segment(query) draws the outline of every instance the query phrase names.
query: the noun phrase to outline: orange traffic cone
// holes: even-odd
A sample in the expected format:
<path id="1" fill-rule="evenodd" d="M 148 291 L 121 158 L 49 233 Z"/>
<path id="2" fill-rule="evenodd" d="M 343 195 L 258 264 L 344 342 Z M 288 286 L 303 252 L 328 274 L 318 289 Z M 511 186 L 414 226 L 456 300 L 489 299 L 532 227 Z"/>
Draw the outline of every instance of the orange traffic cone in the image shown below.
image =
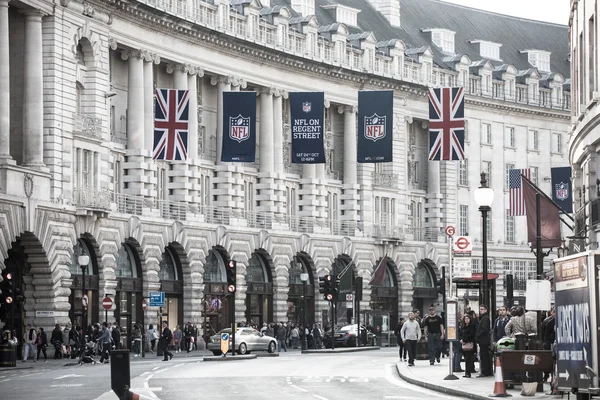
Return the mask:
<path id="1" fill-rule="evenodd" d="M 494 387 L 494 393 L 489 395 L 489 397 L 513 397 L 506 392 L 503 376 L 501 364 L 501 357 L 497 355 L 496 360 L 495 382 Z"/>

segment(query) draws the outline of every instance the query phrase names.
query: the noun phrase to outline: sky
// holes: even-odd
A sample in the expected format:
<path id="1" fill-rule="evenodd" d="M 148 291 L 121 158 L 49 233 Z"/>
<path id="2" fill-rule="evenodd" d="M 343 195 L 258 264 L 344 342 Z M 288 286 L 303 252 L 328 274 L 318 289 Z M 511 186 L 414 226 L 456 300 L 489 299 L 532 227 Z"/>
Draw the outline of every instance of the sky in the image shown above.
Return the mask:
<path id="1" fill-rule="evenodd" d="M 570 8 L 570 0 L 442 0 L 447 2 L 504 14 L 525 18 L 556 23 L 567 25 Z"/>

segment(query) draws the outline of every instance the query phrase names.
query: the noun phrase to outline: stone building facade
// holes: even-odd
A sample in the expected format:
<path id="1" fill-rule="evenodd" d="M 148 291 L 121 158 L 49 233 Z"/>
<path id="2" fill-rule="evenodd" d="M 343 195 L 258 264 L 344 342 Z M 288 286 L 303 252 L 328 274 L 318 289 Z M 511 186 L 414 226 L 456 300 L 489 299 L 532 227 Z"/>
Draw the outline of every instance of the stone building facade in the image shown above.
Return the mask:
<path id="1" fill-rule="evenodd" d="M 392 329 L 398 316 L 440 301 L 435 289 L 442 265 L 448 264 L 448 243 L 442 229 L 449 224 L 474 238 L 475 271 L 481 242 L 480 217 L 472 197 L 483 170 L 496 193 L 488 236 L 491 272 L 517 272 L 525 277 L 532 259 L 523 230 L 526 221 L 507 217 L 507 169 L 536 167 L 534 179 L 544 188 L 551 166 L 565 166 L 566 133 L 569 129 L 570 97 L 566 45 L 559 42 L 567 27 L 485 13 L 432 0 L 362 1 L 360 10 L 349 0 L 334 3 L 240 0 L 214 2 L 197 0 L 85 1 L 0 1 L 0 250 L 0 267 L 15 271 L 26 296 L 13 321 L 47 327 L 72 321 L 80 324 L 83 280 L 89 300 L 88 323 L 105 320 L 101 299 L 108 296 L 115 302 L 107 317 L 128 329 L 134 323 L 157 324 L 158 308 L 141 309 L 150 291 L 164 291 L 167 298 L 162 317 L 172 326 L 188 321 L 218 330 L 234 320 L 264 322 L 302 319 L 306 296 L 309 321 L 324 322 L 331 314 L 318 292 L 318 277 L 346 269 L 363 280 L 362 317 L 385 316 L 382 330 Z M 428 162 L 427 87 L 455 85 L 466 87 L 466 162 Z M 394 89 L 394 163 L 356 164 L 357 91 Z M 191 101 L 189 161 L 176 163 L 157 162 L 152 159 L 153 99 L 155 88 L 189 89 Z M 290 164 L 289 92 L 324 91 L 326 165 Z M 257 92 L 257 163 L 220 163 L 223 91 Z M 238 267 L 235 315 L 229 315 L 225 284 L 225 262 L 235 258 Z M 386 279 L 382 286 L 367 285 L 379 260 L 387 254 Z M 84 279 L 77 261 L 81 253 L 91 257 Z M 342 301 L 339 314 L 341 321 L 348 314 Z M 310 274 L 306 286 L 300 279 L 302 271 Z"/>

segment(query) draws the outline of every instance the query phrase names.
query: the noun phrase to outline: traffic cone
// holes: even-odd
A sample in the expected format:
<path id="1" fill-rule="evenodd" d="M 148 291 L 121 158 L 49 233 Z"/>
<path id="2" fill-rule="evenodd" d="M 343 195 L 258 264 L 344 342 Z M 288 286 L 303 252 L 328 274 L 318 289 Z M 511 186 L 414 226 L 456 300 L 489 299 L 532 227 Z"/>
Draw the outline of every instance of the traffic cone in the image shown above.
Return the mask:
<path id="1" fill-rule="evenodd" d="M 501 357 L 497 355 L 496 360 L 495 380 L 494 389 L 494 393 L 489 395 L 489 397 L 513 397 L 506 392 L 503 376 L 501 364 Z"/>

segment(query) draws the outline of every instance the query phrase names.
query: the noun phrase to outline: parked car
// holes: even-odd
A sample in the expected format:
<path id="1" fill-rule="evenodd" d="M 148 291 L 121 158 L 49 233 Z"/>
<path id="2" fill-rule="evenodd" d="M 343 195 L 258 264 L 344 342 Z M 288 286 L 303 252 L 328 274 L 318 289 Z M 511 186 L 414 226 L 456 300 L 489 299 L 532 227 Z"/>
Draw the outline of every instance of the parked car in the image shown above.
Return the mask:
<path id="1" fill-rule="evenodd" d="M 248 354 L 254 351 L 268 351 L 270 354 L 276 352 L 277 346 L 277 340 L 273 337 L 267 336 L 250 327 L 240 327 L 236 332 L 235 338 L 236 352 L 239 354 Z M 207 349 L 215 355 L 221 355 L 221 334 L 226 333 L 230 334 L 230 348 L 232 344 L 231 339 L 231 328 L 226 328 L 211 337 L 207 345 Z"/>
<path id="2" fill-rule="evenodd" d="M 336 347 L 340 346 L 353 347 L 357 346 L 358 327 L 356 323 L 352 325 L 343 326 L 334 332 L 335 344 Z M 360 329 L 361 335 L 361 345 L 375 345 L 376 341 L 376 335 L 366 330 L 365 326 L 361 325 Z M 326 348 L 332 348 L 331 337 L 331 330 L 325 333 L 323 340 L 323 343 Z"/>

